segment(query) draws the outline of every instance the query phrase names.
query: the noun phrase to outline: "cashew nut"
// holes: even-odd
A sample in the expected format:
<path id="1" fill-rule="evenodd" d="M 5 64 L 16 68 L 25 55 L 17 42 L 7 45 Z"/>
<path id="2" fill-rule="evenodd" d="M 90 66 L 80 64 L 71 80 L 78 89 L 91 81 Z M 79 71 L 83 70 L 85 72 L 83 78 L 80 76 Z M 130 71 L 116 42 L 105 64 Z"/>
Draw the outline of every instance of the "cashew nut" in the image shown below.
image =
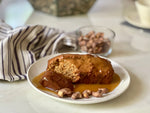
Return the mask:
<path id="1" fill-rule="evenodd" d="M 71 98 L 74 99 L 81 99 L 82 98 L 82 94 L 80 92 L 76 92 L 72 94 Z"/>
<path id="2" fill-rule="evenodd" d="M 109 92 L 110 91 L 106 88 L 98 88 L 98 92 L 99 91 L 103 94 L 105 94 Z"/>
<path id="3" fill-rule="evenodd" d="M 95 91 L 97 92 L 92 92 L 92 96 L 97 97 L 102 97 L 102 93 L 99 91 Z"/>
<path id="4" fill-rule="evenodd" d="M 62 99 L 62 97 L 71 95 L 72 93 L 71 89 L 67 88 L 65 88 L 58 90 L 58 93 L 57 93 L 59 97 L 61 97 Z"/>
<path id="5" fill-rule="evenodd" d="M 92 93 L 92 91 L 90 90 L 84 90 L 83 93 L 82 93 L 84 98 L 89 98 L 89 97 Z"/>

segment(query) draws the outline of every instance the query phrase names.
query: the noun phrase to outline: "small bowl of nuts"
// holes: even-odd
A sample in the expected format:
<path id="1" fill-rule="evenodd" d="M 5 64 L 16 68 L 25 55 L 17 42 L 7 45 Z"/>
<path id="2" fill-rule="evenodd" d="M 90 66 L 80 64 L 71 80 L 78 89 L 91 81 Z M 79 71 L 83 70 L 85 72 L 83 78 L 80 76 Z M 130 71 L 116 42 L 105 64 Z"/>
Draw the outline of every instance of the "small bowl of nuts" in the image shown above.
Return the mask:
<path id="1" fill-rule="evenodd" d="M 108 28 L 100 26 L 86 26 L 79 28 L 77 31 L 77 35 L 79 36 L 78 39 L 77 44 L 78 42 L 78 47 L 79 51 L 86 53 L 95 54 L 97 54 L 103 56 L 108 56 L 110 53 L 111 55 L 113 42 L 114 41 L 115 33 L 114 31 Z"/>

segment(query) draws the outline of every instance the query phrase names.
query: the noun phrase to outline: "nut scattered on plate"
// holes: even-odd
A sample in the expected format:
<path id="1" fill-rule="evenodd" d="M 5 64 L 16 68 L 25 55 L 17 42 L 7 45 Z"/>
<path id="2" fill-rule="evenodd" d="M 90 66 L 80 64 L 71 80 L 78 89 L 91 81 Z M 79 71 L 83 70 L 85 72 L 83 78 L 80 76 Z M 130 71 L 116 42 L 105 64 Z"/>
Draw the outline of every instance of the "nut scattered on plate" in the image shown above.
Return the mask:
<path id="1" fill-rule="evenodd" d="M 109 92 L 110 91 L 106 88 L 97 88 L 99 89 L 95 92 L 92 91 L 87 89 L 88 90 L 84 90 L 82 93 L 78 92 L 72 92 L 71 89 L 67 88 L 65 88 L 58 90 L 58 91 L 57 95 L 62 98 L 67 97 L 71 97 L 73 99 L 79 99 L 86 98 L 90 98 L 90 96 L 97 97 L 103 97 L 103 94 L 105 94 Z"/>

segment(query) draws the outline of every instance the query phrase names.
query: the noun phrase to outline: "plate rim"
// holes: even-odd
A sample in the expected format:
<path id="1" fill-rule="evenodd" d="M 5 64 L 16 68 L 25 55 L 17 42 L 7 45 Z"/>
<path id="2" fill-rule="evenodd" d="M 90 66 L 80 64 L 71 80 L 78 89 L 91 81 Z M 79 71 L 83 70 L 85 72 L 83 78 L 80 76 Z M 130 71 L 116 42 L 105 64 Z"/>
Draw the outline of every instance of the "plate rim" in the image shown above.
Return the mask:
<path id="1" fill-rule="evenodd" d="M 27 80 L 31 87 L 37 91 L 38 92 L 53 99 L 64 102 L 68 103 L 79 104 L 90 104 L 101 103 L 107 101 L 108 101 L 115 98 L 119 96 L 127 90 L 130 84 L 130 76 L 126 69 L 116 62 L 108 58 L 104 57 L 98 55 L 98 56 L 106 59 L 117 65 L 117 67 L 121 68 L 124 73 L 127 73 L 125 74 L 127 79 L 126 80 L 125 82 L 127 83 L 125 88 L 121 88 L 123 89 L 119 92 L 121 93 L 116 94 L 112 93 L 116 91 L 116 88 L 118 88 L 122 82 L 123 82 L 125 81 L 121 80 L 120 84 L 111 92 L 107 93 L 109 94 L 101 98 L 91 97 L 91 99 L 79 99 L 73 100 L 69 98 L 71 97 L 67 97 L 70 99 L 64 98 L 60 98 L 52 95 L 55 95 L 51 93 L 52 94 L 49 94 L 37 88 L 36 87 L 32 82 L 31 78 L 30 80 L 29 72 L 32 67 L 33 66 L 37 63 L 41 61 L 42 60 L 55 57 L 56 56 L 63 54 L 88 54 L 86 53 L 70 52 L 67 53 L 60 53 L 52 55 L 50 55 L 43 57 L 39 59 L 31 65 L 29 67 L 27 71 Z M 92 98 L 93 100 L 93 101 L 91 100 Z M 120 74 L 119 76 L 121 77 Z M 37 74 L 36 76 L 38 76 Z M 110 95 L 112 96 L 109 96 Z"/>

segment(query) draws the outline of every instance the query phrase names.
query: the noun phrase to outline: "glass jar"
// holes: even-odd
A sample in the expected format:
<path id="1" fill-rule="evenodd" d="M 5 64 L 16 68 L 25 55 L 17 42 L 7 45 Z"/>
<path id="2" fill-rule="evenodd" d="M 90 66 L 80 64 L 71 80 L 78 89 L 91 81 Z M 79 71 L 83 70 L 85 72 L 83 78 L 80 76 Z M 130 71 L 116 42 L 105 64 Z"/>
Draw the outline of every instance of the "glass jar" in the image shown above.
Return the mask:
<path id="1" fill-rule="evenodd" d="M 110 53 L 111 55 L 113 43 L 115 36 L 115 32 L 112 30 L 108 28 L 101 26 L 84 26 L 80 28 L 76 31 L 78 37 L 77 42 L 78 46 L 78 50 L 81 52 L 93 54 L 97 54 L 103 56 L 108 56 Z"/>

